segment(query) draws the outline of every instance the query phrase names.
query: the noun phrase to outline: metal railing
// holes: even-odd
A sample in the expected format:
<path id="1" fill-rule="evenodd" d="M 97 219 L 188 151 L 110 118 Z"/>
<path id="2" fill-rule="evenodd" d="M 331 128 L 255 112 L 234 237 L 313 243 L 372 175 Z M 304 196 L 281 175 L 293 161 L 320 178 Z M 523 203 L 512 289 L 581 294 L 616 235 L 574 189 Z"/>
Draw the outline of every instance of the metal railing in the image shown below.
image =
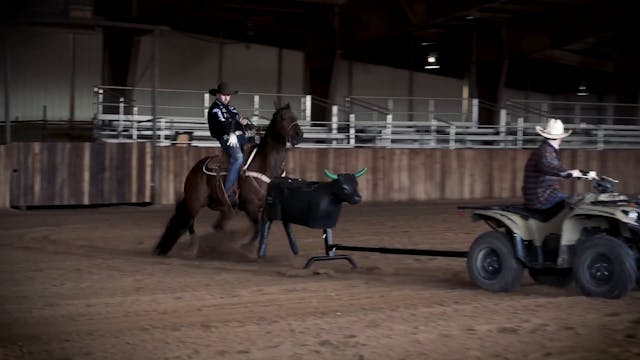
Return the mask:
<path id="1" fill-rule="evenodd" d="M 526 122 L 539 122 L 543 121 L 548 117 L 561 118 L 566 124 L 570 123 L 578 125 L 581 124 L 602 125 L 639 125 L 638 120 L 640 117 L 640 104 L 634 104 L 610 103 L 578 102 L 548 101 L 530 100 L 518 100 L 512 99 L 505 102 L 505 108 L 511 112 L 524 118 Z"/>
<path id="2" fill-rule="evenodd" d="M 248 116 L 261 128 L 265 127 L 275 108 L 274 103 L 289 102 L 297 116 L 305 134 L 302 147 L 378 147 L 401 148 L 525 148 L 537 146 L 541 139 L 535 129 L 536 125 L 544 126 L 548 117 L 558 117 L 564 120 L 567 128 L 573 130 L 573 135 L 565 139 L 562 147 L 603 149 L 612 148 L 640 148 L 640 116 L 615 116 L 615 109 L 621 104 L 552 103 L 530 102 L 511 100 L 499 112 L 498 125 L 482 125 L 478 123 L 479 113 L 483 107 L 493 110 L 493 105 L 474 99 L 450 98 L 416 98 L 348 97 L 342 105 L 333 104 L 325 99 L 299 94 L 242 93 L 234 96 L 233 102 L 243 116 Z M 103 141 L 152 141 L 154 132 L 149 102 L 141 101 L 151 89 L 103 87 L 96 87 L 95 137 Z M 186 91 L 157 89 L 157 100 L 155 140 L 158 145 L 188 144 L 194 146 L 219 146 L 210 136 L 206 119 L 206 113 L 211 100 L 209 94 L 198 91 Z M 614 108 L 604 111 L 607 121 L 591 109 L 595 105 Z M 580 109 L 579 114 L 559 111 L 566 108 L 571 104 L 573 109 Z M 114 102 L 107 99 L 109 91 L 121 96 Z M 637 111 L 638 105 L 622 104 L 625 108 Z M 313 111 L 320 108 L 322 116 L 312 118 Z M 622 120 L 633 124 L 618 124 Z"/>

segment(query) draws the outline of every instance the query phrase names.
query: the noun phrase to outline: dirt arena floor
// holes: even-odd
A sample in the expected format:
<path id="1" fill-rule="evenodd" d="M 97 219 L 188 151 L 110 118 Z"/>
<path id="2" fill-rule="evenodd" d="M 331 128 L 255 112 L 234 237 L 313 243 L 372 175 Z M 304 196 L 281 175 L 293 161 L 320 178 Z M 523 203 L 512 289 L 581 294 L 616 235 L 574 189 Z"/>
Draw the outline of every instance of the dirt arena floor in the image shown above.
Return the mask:
<path id="1" fill-rule="evenodd" d="M 215 214 L 205 210 L 196 222 L 204 257 L 195 258 L 185 235 L 167 258 L 149 255 L 173 208 L 153 206 L 144 208 L 124 206 L 94 209 L 0 210 L 0 359 L 542 359 L 640 359 L 640 291 L 636 290 L 623 300 L 607 300 L 582 297 L 576 288 L 557 289 L 536 284 L 525 274 L 521 288 L 510 294 L 493 294 L 477 288 L 467 277 L 464 259 L 356 253 L 351 254 L 360 267 L 353 271 L 345 261 L 316 263 L 310 271 L 302 269 L 308 257 L 323 254 L 321 231 L 294 226 L 301 254 L 291 255 L 280 222 L 273 225 L 266 259 L 255 260 L 255 247 L 248 252 L 239 244 L 247 238 L 246 219 L 239 217 L 227 237 L 209 230 Z M 336 243 L 355 245 L 466 250 L 475 237 L 488 229 L 483 223 L 475 223 L 457 213 L 456 203 L 366 204 L 346 206 L 334 234 Z"/>

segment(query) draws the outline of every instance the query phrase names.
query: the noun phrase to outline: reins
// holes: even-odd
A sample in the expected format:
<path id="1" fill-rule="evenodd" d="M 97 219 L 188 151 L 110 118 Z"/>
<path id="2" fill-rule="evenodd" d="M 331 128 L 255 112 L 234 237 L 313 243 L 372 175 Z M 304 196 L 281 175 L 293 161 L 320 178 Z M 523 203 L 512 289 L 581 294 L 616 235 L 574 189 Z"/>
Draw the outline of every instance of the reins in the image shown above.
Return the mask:
<path id="1" fill-rule="evenodd" d="M 263 181 L 268 184 L 271 180 L 271 179 L 264 174 L 259 172 L 251 171 L 248 170 L 248 168 L 253 160 L 253 159 L 257 152 L 258 147 L 255 147 L 252 151 L 245 165 L 241 170 L 241 174 L 254 178 L 257 178 Z"/>

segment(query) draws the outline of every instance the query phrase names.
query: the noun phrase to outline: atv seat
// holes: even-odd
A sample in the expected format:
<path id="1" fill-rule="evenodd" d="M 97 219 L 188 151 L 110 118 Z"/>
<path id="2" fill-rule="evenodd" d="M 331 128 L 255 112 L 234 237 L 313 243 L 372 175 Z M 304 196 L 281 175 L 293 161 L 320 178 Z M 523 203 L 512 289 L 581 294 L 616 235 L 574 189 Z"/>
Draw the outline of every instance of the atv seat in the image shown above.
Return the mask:
<path id="1" fill-rule="evenodd" d="M 560 201 L 554 205 L 549 208 L 545 209 L 541 209 L 525 207 L 524 206 L 521 208 L 523 212 L 529 215 L 530 217 L 542 222 L 546 222 L 554 218 L 559 214 L 565 209 L 565 201 Z"/>

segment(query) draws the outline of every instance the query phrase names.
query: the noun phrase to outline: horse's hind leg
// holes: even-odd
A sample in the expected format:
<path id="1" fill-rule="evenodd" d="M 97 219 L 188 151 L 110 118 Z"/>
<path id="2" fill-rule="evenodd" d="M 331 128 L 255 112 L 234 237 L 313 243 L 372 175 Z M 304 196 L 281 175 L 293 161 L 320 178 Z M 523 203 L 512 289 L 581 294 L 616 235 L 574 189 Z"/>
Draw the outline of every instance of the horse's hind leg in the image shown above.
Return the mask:
<path id="1" fill-rule="evenodd" d="M 190 247 L 196 244 L 197 238 L 196 234 L 195 233 L 194 222 L 192 221 L 188 228 L 189 238 L 189 240 L 187 246 Z"/>
<path id="2" fill-rule="evenodd" d="M 190 212 L 188 207 L 184 200 L 180 200 L 176 205 L 175 211 L 168 223 L 161 238 L 153 250 L 153 254 L 158 255 L 167 255 L 171 250 L 179 238 L 188 230 L 193 235 L 193 217 Z"/>

